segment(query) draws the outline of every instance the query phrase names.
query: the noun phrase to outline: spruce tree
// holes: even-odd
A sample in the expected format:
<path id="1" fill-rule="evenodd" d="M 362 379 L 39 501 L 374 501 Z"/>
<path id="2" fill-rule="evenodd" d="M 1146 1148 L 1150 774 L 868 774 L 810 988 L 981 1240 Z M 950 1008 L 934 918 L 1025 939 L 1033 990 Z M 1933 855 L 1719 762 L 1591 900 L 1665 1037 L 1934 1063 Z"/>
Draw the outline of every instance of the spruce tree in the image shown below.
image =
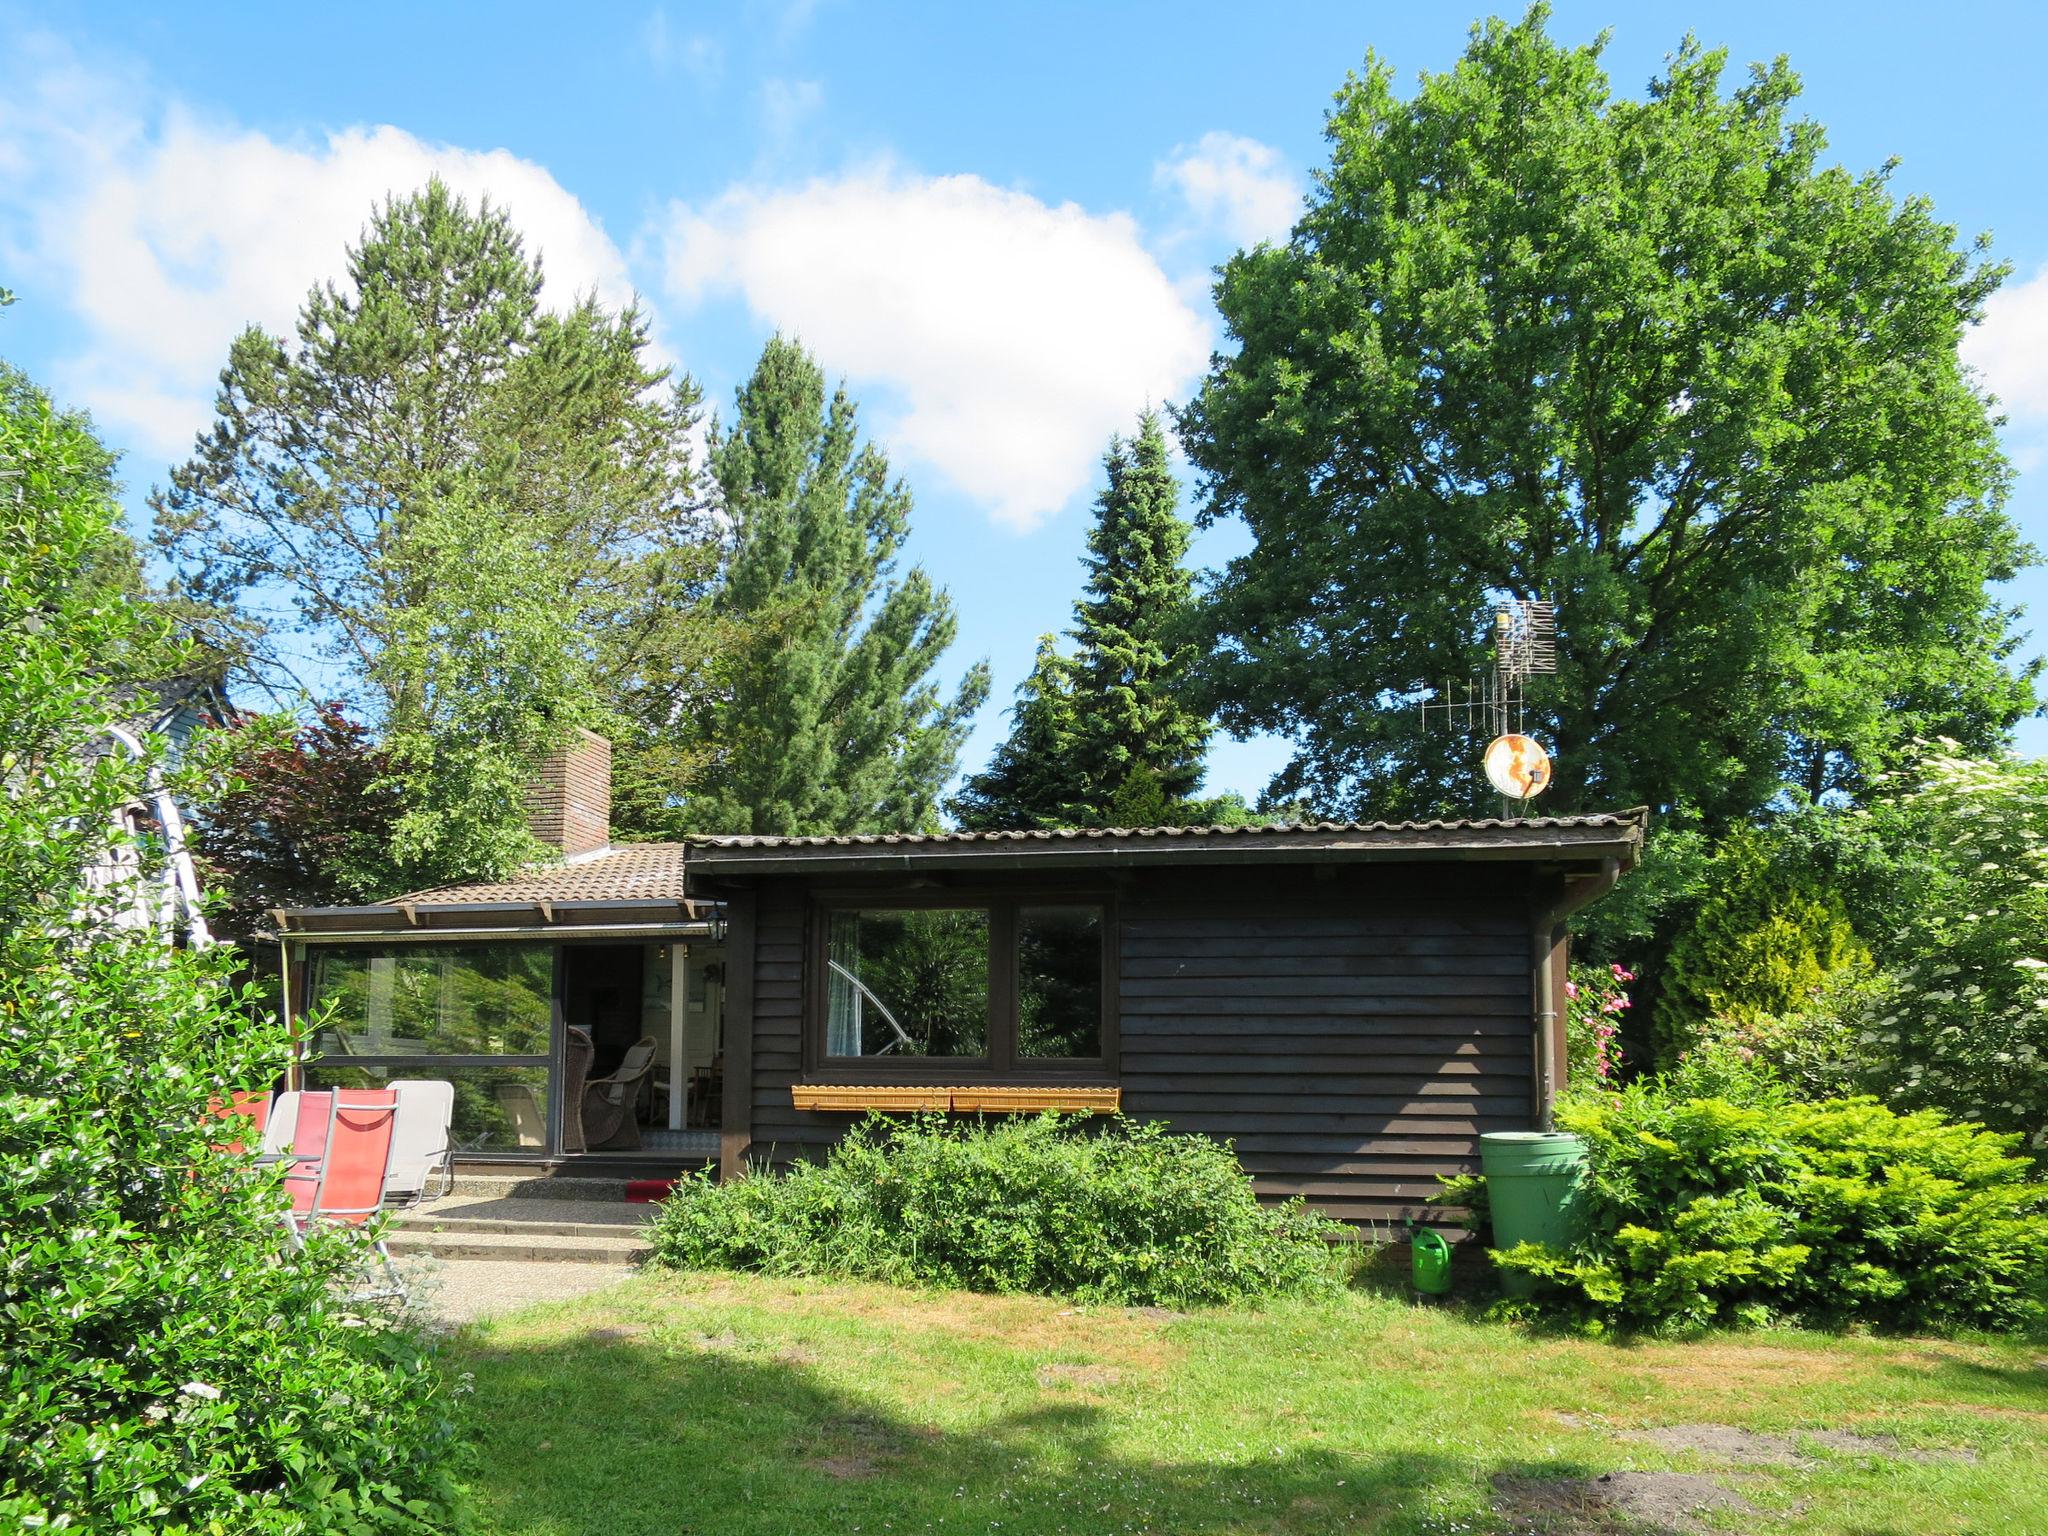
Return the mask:
<path id="1" fill-rule="evenodd" d="M 1191 529 L 1178 513 L 1179 489 L 1168 467 L 1165 437 L 1157 413 L 1146 411 L 1134 439 L 1113 441 L 1104 461 L 1107 481 L 1088 540 L 1086 593 L 1076 609 L 1076 761 L 1096 803 L 1115 794 L 1134 773 L 1154 781 L 1168 801 L 1187 801 L 1199 787 L 1211 726 L 1183 703 L 1178 686 L 1192 656 L 1174 632 L 1193 597 L 1193 576 L 1185 565 Z"/>
<path id="2" fill-rule="evenodd" d="M 1085 593 L 1075 607 L 1075 656 L 1063 659 L 1044 637 L 1033 672 L 1019 691 L 1011 733 L 983 772 L 970 777 L 948 808 L 967 828 L 1114 825 L 1244 818 L 1244 807 L 1232 797 L 1212 802 L 1196 801 L 1211 726 L 1183 703 L 1178 687 L 1191 658 L 1175 632 L 1192 599 L 1192 575 L 1184 565 L 1191 530 L 1178 513 L 1178 488 L 1168 467 L 1165 437 L 1157 413 L 1145 412 L 1133 439 L 1113 438 L 1104 460 L 1106 481 L 1087 542 Z"/>
<path id="3" fill-rule="evenodd" d="M 973 666 L 948 700 L 931 674 L 957 630 L 950 600 L 919 567 L 895 578 L 895 564 L 908 532 L 912 498 L 877 447 L 859 440 L 855 407 L 842 387 L 827 398 L 823 372 L 798 342 L 777 335 L 768 344 L 753 375 L 737 394 L 734 421 L 714 431 L 710 461 L 732 531 L 716 603 L 739 636 L 707 734 L 715 755 L 682 811 L 686 825 L 697 831 L 788 835 L 923 830 L 937 826 L 938 793 L 954 772 L 969 717 L 987 695 L 987 667 Z"/>
<path id="4" fill-rule="evenodd" d="M 1073 747 L 1077 735 L 1072 663 L 1059 652 L 1055 635 L 1041 635 L 1032 672 L 1018 688 L 1010 736 L 996 748 L 986 768 L 967 779 L 947 808 L 967 830 L 1003 830 L 1077 825 L 1091 819 L 1083 780 L 1074 770 Z"/>

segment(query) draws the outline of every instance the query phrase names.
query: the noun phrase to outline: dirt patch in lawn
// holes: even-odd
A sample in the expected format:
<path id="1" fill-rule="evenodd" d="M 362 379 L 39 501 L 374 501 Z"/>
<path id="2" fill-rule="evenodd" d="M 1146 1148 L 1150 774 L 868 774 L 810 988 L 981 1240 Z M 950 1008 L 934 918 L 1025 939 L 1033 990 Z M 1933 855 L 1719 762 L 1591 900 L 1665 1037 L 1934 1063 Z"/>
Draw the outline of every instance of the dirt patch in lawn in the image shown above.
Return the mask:
<path id="1" fill-rule="evenodd" d="M 1752 1430 L 1724 1424 L 1701 1423 L 1631 1428 L 1612 1426 L 1593 1416 L 1559 1413 L 1556 1419 L 1572 1427 L 1604 1429 L 1620 1438 L 1650 1444 L 1669 1452 L 1699 1453 L 1739 1464 L 1809 1468 L 1817 1464 L 1808 1446 L 1842 1454 L 1926 1463 L 1977 1460 L 1977 1453 L 1970 1447 L 1927 1449 L 1904 1446 L 1893 1436 L 1836 1429 L 1801 1430 L 1781 1433 Z"/>
<path id="2" fill-rule="evenodd" d="M 1627 1438 L 1644 1441 L 1670 1451 L 1694 1451 L 1741 1463 L 1806 1467 L 1815 1464 L 1805 1448 L 1810 1445 L 1838 1453 L 1918 1462 L 1975 1461 L 1976 1453 L 1969 1449 L 1925 1449 L 1906 1447 L 1891 1436 L 1834 1429 L 1806 1430 L 1789 1433 L 1771 1433 L 1713 1424 L 1690 1424 L 1621 1431 Z"/>
<path id="3" fill-rule="evenodd" d="M 1699 1516 L 1716 1510 L 1756 1514 L 1755 1506 L 1712 1476 L 1692 1473 L 1619 1471 L 1591 1479 L 1545 1479 L 1502 1475 L 1494 1477 L 1497 1507 L 1517 1536 L 1621 1536 L 1636 1532 L 1686 1533 L 1708 1529 Z"/>

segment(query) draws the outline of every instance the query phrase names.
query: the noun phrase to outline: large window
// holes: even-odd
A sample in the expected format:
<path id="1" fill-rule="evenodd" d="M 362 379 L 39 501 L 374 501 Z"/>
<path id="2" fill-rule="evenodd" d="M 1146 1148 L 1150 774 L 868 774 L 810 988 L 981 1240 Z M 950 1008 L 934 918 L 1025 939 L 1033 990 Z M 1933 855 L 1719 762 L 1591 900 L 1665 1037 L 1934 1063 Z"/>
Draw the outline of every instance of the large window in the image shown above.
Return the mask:
<path id="1" fill-rule="evenodd" d="M 829 917 L 827 1055 L 847 1057 L 983 1057 L 987 1054 L 990 959 L 989 913 L 977 909 L 836 910 Z"/>
<path id="2" fill-rule="evenodd" d="M 544 1151 L 549 1145 L 554 946 L 545 943 L 311 946 L 307 995 L 314 1031 L 305 1079 L 308 1088 L 378 1086 L 395 1079 L 426 1078 L 450 1081 L 456 1089 L 452 1133 L 457 1150 Z"/>
<path id="3" fill-rule="evenodd" d="M 831 905 L 822 912 L 817 1060 L 823 1068 L 906 1077 L 955 1077 L 971 1063 L 976 1073 L 1101 1068 L 1107 1063 L 1104 974 L 1107 927 L 1103 906 L 1092 902 L 1006 898 L 967 906 Z"/>

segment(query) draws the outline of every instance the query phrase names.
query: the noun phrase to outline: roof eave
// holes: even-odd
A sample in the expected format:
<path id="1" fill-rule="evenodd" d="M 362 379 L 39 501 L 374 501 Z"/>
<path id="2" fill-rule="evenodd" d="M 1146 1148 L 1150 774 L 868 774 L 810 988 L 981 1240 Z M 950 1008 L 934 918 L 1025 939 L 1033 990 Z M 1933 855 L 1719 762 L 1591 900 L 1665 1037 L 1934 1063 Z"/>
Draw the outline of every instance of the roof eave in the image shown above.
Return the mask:
<path id="1" fill-rule="evenodd" d="M 674 897 L 470 902 L 415 902 L 402 900 L 356 907 L 315 907 L 276 909 L 271 914 L 284 938 L 336 937 L 401 938 L 435 934 L 576 933 L 600 929 L 709 931 L 713 903 Z"/>
<path id="2" fill-rule="evenodd" d="M 1163 866 L 1421 862 L 1538 863 L 1597 866 L 1614 859 L 1625 869 L 1633 865 L 1642 845 L 1641 828 L 1631 824 L 1510 837 L 1383 834 L 1349 836 L 1305 834 L 1284 839 L 1194 838 L 1167 841 L 1155 838 L 973 844 L 858 845 L 810 847 L 691 845 L 687 863 L 693 874 L 714 877 L 828 872 L 881 873 L 964 867 L 993 870 Z"/>

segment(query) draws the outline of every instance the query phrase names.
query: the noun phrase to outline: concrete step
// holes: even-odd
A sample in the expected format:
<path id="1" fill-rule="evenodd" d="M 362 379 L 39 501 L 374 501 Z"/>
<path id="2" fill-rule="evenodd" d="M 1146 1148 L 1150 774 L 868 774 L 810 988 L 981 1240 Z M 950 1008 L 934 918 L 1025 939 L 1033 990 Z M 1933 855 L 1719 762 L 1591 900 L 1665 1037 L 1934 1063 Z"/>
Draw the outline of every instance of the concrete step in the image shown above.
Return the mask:
<path id="1" fill-rule="evenodd" d="M 507 1259 L 570 1262 L 630 1262 L 643 1258 L 649 1249 L 642 1230 L 657 1212 L 651 1205 L 614 1200 L 566 1199 L 558 1196 L 502 1195 L 495 1193 L 455 1195 L 394 1215 L 388 1238 L 394 1253 L 430 1253 L 442 1258 Z"/>
<path id="2" fill-rule="evenodd" d="M 653 1219 L 657 1209 L 651 1205 L 550 1199 L 453 1196 L 400 1213 L 393 1218 L 394 1229 L 410 1231 L 443 1230 L 454 1232 L 539 1232 L 580 1236 L 626 1236 Z"/>
<path id="3" fill-rule="evenodd" d="M 387 1243 L 394 1255 L 430 1254 L 440 1259 L 578 1263 L 638 1263 L 650 1252 L 647 1244 L 631 1236 L 556 1235 L 539 1228 L 529 1232 L 465 1232 L 410 1229 L 393 1229 Z"/>
<path id="4" fill-rule="evenodd" d="M 456 1198 L 486 1198 L 596 1202 L 625 1202 L 628 1180 L 621 1178 L 570 1176 L 479 1174 L 458 1172 L 453 1177 L 449 1195 Z"/>

